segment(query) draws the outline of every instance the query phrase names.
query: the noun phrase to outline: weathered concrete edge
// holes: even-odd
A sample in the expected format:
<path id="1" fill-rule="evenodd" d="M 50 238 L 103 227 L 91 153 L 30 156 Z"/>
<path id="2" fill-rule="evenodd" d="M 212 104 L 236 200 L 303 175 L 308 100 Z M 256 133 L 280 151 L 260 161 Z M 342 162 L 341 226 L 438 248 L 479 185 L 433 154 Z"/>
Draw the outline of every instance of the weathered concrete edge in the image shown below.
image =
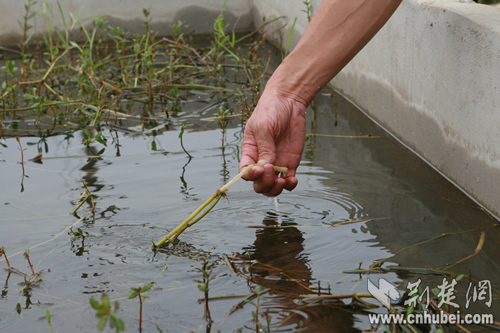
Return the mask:
<path id="1" fill-rule="evenodd" d="M 204 1 L 190 0 L 149 0 L 144 3 L 131 0 L 87 0 L 83 1 L 59 0 L 68 27 L 72 25 L 70 13 L 76 18 L 82 19 L 99 16 L 104 16 L 105 24 L 115 27 L 119 27 L 132 34 L 145 32 L 143 8 L 151 11 L 150 17 L 153 29 L 163 35 L 172 35 L 172 26 L 179 21 L 189 25 L 189 33 L 203 34 L 213 32 L 213 24 L 217 16 L 224 7 L 224 15 L 227 25 L 237 31 L 248 31 L 253 29 L 252 6 L 251 0 L 208 0 Z M 17 22 L 25 16 L 25 5 L 29 0 L 0 0 L 0 45 L 11 45 L 18 44 L 22 39 L 22 30 Z M 38 0 L 32 12 L 43 13 L 42 3 L 46 3 L 45 12 L 52 17 L 51 24 L 60 31 L 64 31 L 64 26 L 56 0 Z M 30 31 L 36 34 L 46 33 L 48 27 L 43 14 L 34 16 L 29 22 L 34 28 Z M 72 37 L 79 34 L 80 24 L 76 24 Z M 86 26 L 93 24 L 96 20 L 83 21 Z M 52 16 L 49 9 L 51 8 Z"/>
<path id="2" fill-rule="evenodd" d="M 379 33 L 331 83 L 333 87 L 351 100 L 371 118 L 470 196 L 496 216 L 500 216 L 500 65 L 500 9 L 476 4 L 471 1 L 429 0 L 408 0 L 403 2 L 389 22 Z M 254 19 L 257 24 L 282 16 L 276 24 L 269 24 L 266 29 L 270 32 L 288 22 L 288 26 L 282 29 L 282 37 L 273 39 L 284 47 L 294 16 L 299 18 L 295 28 L 292 45 L 304 31 L 308 19 L 303 12 L 304 6 L 282 6 L 278 0 L 254 0 Z M 315 10 L 321 1 L 313 1 Z"/>

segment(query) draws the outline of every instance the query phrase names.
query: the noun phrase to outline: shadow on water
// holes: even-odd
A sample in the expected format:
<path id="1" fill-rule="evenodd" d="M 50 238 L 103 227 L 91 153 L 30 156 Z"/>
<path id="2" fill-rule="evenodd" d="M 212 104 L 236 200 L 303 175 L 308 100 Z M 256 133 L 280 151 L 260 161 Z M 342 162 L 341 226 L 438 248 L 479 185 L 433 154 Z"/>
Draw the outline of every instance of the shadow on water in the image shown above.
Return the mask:
<path id="1" fill-rule="evenodd" d="M 300 300 L 303 295 L 328 295 L 332 292 L 329 287 L 323 289 L 318 281 L 313 276 L 309 263 L 308 254 L 304 252 L 304 234 L 290 218 L 282 217 L 270 211 L 263 222 L 264 228 L 256 230 L 256 238 L 253 245 L 243 249 L 243 254 L 236 254 L 233 258 L 233 263 L 239 272 L 246 276 L 251 283 L 263 287 L 268 292 L 262 296 L 264 300 L 261 311 L 266 314 L 259 319 L 265 322 L 265 326 L 270 325 L 272 331 L 298 331 L 302 330 L 314 332 L 362 332 L 354 328 L 355 318 L 353 313 L 362 310 L 353 306 L 348 309 L 340 306 L 339 302 L 312 304 L 305 303 Z M 266 322 L 265 318 L 273 318 Z"/>

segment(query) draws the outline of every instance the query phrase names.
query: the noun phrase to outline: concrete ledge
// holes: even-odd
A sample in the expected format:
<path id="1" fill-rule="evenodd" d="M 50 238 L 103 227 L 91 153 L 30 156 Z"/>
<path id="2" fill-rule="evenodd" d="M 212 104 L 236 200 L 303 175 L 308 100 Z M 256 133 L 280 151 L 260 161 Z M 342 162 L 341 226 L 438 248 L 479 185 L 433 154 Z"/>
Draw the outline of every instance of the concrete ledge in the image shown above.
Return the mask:
<path id="1" fill-rule="evenodd" d="M 481 203 L 496 215 L 500 215 L 500 8 L 476 4 L 470 1 L 428 0 L 408 0 L 403 2 L 389 22 L 378 34 L 332 82 L 333 86 L 360 107 L 364 112 L 425 160 L 446 176 L 470 196 Z M 254 17 L 257 23 L 259 15 L 270 19 L 269 15 L 277 16 L 284 11 L 279 1 L 255 0 Z M 304 6 L 295 7 L 286 5 L 288 23 L 296 16 L 305 20 Z M 296 25 L 295 33 L 303 33 L 303 25 Z M 315 10 L 318 6 L 319 0 L 312 3 Z M 283 35 L 287 34 L 289 30 L 283 29 Z"/>
<path id="2" fill-rule="evenodd" d="M 205 1 L 189 0 L 149 0 L 145 2 L 140 2 L 132 0 L 87 0 L 83 1 L 59 0 L 64 12 L 67 24 L 71 26 L 70 12 L 81 19 L 101 15 L 109 15 L 105 19 L 106 23 L 112 26 L 119 26 L 132 33 L 142 33 L 144 29 L 144 21 L 143 8 L 151 9 L 152 28 L 164 35 L 172 35 L 172 25 L 180 20 L 189 25 L 189 31 L 201 34 L 213 32 L 213 23 L 224 5 L 224 0 L 209 0 Z M 0 45 L 11 45 L 19 43 L 22 38 L 22 30 L 17 22 L 24 17 L 26 0 L 0 0 L 0 7 L 2 11 L 0 22 Z M 226 21 L 229 26 L 234 28 L 238 31 L 248 31 L 253 28 L 252 9 L 252 4 L 250 0 L 231 0 L 226 3 L 224 11 Z M 54 26 L 63 31 L 63 25 L 56 0 L 38 0 L 38 4 L 34 7 L 34 11 L 40 12 L 44 2 L 52 6 L 54 21 Z M 42 17 L 36 15 L 30 23 L 34 26 L 34 31 L 38 33 L 47 31 L 47 26 Z M 75 31 L 77 34 L 81 25 L 77 25 Z"/>

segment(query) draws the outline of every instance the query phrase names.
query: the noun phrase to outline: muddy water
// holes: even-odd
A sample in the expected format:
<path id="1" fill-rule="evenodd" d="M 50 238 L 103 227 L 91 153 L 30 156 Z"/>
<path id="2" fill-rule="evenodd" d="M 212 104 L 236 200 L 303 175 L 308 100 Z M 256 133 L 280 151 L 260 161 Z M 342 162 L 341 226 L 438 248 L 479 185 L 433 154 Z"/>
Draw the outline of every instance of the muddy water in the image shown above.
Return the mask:
<path id="1" fill-rule="evenodd" d="M 5 247 L 11 265 L 26 274 L 30 271 L 22 254 L 28 247 L 35 272 L 42 271 L 39 281 L 23 294 L 24 279 L 21 275 L 7 272 L 5 260 L 0 260 L 0 332 L 49 332 L 50 328 L 38 303 L 50 312 L 54 331 L 95 332 L 98 319 L 89 304 L 89 298 L 100 299 L 103 292 L 119 303 L 118 315 L 124 320 L 127 332 L 138 331 L 139 300 L 128 298 L 130 289 L 153 283 L 143 307 L 143 331 L 194 332 L 250 332 L 256 328 L 253 315 L 259 303 L 260 322 L 266 327 L 266 315 L 275 331 L 290 332 L 303 328 L 311 332 L 347 332 L 370 328 L 365 308 L 346 299 L 343 304 L 338 301 L 304 302 L 300 296 L 366 293 L 368 279 L 377 283 L 381 277 L 398 286 L 400 294 L 407 291 L 407 284 L 420 280 L 422 288 L 436 288 L 451 276 L 431 269 L 442 270 L 473 253 L 483 230 L 486 234 L 483 249 L 477 255 L 445 270 L 465 277 L 457 284 L 453 299 L 464 313 L 499 313 L 500 260 L 496 244 L 500 236 L 494 220 L 451 184 L 380 129 L 349 103 L 334 93 L 324 92 L 308 112 L 308 133 L 303 161 L 298 173 L 299 187 L 292 192 L 281 195 L 278 202 L 253 193 L 251 184 L 238 181 L 207 217 L 182 235 L 178 245 L 151 252 L 151 240 L 158 240 L 175 227 L 217 189 L 237 173 L 239 150 L 242 134 L 240 122 L 234 120 L 224 134 L 208 113 L 190 117 L 193 124 L 183 135 L 184 145 L 193 157 L 189 159 L 179 144 L 179 126 L 162 127 L 153 135 L 134 135 L 118 129 L 119 146 L 109 143 L 106 152 L 99 158 L 87 156 L 81 133 L 51 136 L 41 143 L 35 135 L 20 138 L 26 160 L 36 155 L 40 146 L 44 152 L 43 164 L 25 162 L 23 175 L 19 145 L 12 136 L 0 140 L 0 245 Z M 212 266 L 209 297 L 226 296 L 208 302 L 212 323 L 208 324 L 204 317 L 203 293 L 198 288 L 203 260 Z M 484 299 L 466 303 L 470 281 L 490 281 L 493 301 L 489 307 Z M 85 203 L 75 215 L 71 215 L 83 190 L 81 178 L 95 195 L 96 211 L 82 218 L 91 208 Z M 382 266 L 387 273 L 348 272 L 359 268 L 367 270 L 375 260 L 387 259 Z M 263 287 L 262 295 L 248 304 L 242 300 L 255 292 L 257 284 Z M 70 225 L 75 232 L 79 227 L 86 237 L 74 237 L 67 229 Z M 367 299 L 378 307 L 373 313 L 387 312 L 375 299 Z M 451 235 L 432 240 L 445 232 Z"/>

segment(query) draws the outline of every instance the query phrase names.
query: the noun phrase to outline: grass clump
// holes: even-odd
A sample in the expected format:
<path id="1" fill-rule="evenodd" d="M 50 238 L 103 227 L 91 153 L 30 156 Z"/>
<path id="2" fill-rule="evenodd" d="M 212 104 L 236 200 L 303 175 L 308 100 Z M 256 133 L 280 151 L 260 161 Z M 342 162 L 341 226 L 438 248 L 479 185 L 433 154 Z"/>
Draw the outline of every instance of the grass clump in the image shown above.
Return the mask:
<path id="1" fill-rule="evenodd" d="M 186 24 L 179 22 L 173 25 L 173 36 L 165 37 L 152 29 L 151 9 L 143 9 L 145 35 L 132 35 L 122 28 L 106 25 L 106 16 L 79 18 L 69 12 L 69 17 L 64 13 L 60 4 L 40 3 L 40 11 L 34 11 L 37 1 L 29 0 L 25 7 L 25 14 L 19 24 L 24 33 L 18 50 L 4 48 L 4 53 L 9 56 L 0 67 L 0 135 L 9 137 L 15 133 L 21 136 L 37 132 L 42 137 L 83 131 L 87 148 L 92 155 L 101 155 L 109 148 L 107 143 L 114 142 L 113 131 L 125 131 L 133 125 L 141 127 L 139 132 L 148 135 L 148 130 L 154 131 L 163 125 L 180 128 L 185 121 L 179 121 L 178 116 L 187 116 L 182 106 L 202 94 L 209 96 L 204 100 L 209 110 L 212 103 L 216 105 L 232 104 L 231 114 L 240 114 L 243 120 L 252 112 L 267 66 L 261 56 L 244 57 L 264 41 L 253 39 L 254 33 L 237 38 L 236 32 L 228 33 L 222 9 L 214 23 L 214 31 L 211 36 L 197 37 L 190 36 Z M 37 36 L 33 34 L 31 22 L 34 16 L 42 17 L 48 28 L 48 32 Z M 56 18 L 63 21 L 63 30 L 58 30 L 53 23 Z M 203 114 L 207 109 L 191 110 L 191 114 Z M 195 47 L 195 39 L 206 46 Z M 21 127 L 25 133 L 20 133 L 19 123 L 28 124 Z M 253 94 L 252 102 L 246 101 Z M 80 38 L 72 37 L 79 32 Z"/>

